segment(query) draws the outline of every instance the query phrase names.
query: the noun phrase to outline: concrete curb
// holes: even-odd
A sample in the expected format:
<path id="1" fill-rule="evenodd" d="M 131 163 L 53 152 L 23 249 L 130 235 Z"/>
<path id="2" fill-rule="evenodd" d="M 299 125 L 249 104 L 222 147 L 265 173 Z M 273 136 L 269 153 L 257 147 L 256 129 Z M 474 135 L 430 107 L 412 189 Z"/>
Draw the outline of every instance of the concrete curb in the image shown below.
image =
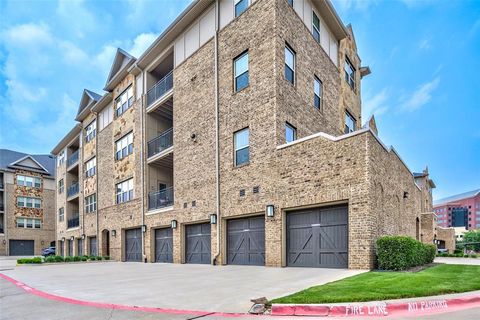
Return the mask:
<path id="1" fill-rule="evenodd" d="M 476 307 L 480 307 L 480 294 L 474 294 L 461 297 L 448 299 L 437 299 L 430 297 L 419 298 L 415 300 L 404 302 L 376 302 L 354 303 L 342 305 L 315 304 L 309 305 L 277 304 L 272 305 L 271 315 L 276 316 L 300 316 L 343 317 L 359 317 L 404 316 L 414 316 L 434 314 Z"/>

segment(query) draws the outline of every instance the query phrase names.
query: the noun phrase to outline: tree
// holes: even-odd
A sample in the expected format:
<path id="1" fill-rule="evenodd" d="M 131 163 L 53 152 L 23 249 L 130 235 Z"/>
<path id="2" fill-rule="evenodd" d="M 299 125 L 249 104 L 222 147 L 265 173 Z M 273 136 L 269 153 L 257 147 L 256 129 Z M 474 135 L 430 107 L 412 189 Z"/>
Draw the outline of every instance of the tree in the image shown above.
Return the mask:
<path id="1" fill-rule="evenodd" d="M 472 249 L 476 251 L 480 251 L 480 230 L 471 230 L 467 232 L 466 232 L 463 237 L 462 244 L 471 243 L 477 243 L 473 245 L 468 245 L 466 246 L 468 250 L 472 250 Z"/>

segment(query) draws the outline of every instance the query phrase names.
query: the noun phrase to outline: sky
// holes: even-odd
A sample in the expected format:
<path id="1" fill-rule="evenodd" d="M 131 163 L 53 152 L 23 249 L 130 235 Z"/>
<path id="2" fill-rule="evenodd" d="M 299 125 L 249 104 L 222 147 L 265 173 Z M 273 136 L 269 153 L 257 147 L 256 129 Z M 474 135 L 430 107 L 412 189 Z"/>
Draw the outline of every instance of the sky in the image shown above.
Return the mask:
<path id="1" fill-rule="evenodd" d="M 362 80 L 363 118 L 365 122 L 374 113 L 382 142 L 394 147 L 411 170 L 417 172 L 428 166 L 431 177 L 438 186 L 433 195 L 436 199 L 462 192 L 480 188 L 480 1 L 388 0 L 332 0 L 344 24 L 352 24 L 362 65 L 369 66 L 373 73 Z M 0 121 L 0 148 L 7 148 L 29 153 L 49 153 L 60 139 L 72 128 L 84 87 L 101 94 L 117 47 L 121 47 L 137 58 L 191 1 L 187 0 L 160 0 L 88 1 L 77 0 L 43 1 L 18 1 L 0 0 Z"/>

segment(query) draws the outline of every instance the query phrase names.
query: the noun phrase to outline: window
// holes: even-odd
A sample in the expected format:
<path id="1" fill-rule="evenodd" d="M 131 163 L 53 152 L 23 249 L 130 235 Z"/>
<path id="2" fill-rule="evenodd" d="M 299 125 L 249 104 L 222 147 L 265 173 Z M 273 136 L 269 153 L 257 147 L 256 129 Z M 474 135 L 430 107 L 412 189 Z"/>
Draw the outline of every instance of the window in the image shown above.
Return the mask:
<path id="1" fill-rule="evenodd" d="M 348 57 L 345 61 L 344 72 L 345 70 L 345 79 L 352 89 L 355 89 L 355 70 L 353 66 L 349 60 L 348 61 Z"/>
<path id="2" fill-rule="evenodd" d="M 87 213 L 91 213 L 96 211 L 96 194 L 92 194 L 92 195 L 86 197 L 85 200 L 85 212 Z"/>
<path id="3" fill-rule="evenodd" d="M 41 221 L 40 219 L 26 218 L 17 218 L 17 227 L 20 228 L 41 229 Z"/>
<path id="4" fill-rule="evenodd" d="M 90 177 L 94 175 L 95 175 L 96 171 L 96 159 L 95 157 L 90 160 L 86 162 L 86 169 L 85 173 L 86 177 Z"/>
<path id="5" fill-rule="evenodd" d="M 248 52 L 245 52 L 238 57 L 234 59 L 234 84 L 235 90 L 236 92 L 248 86 L 249 82 L 248 58 Z"/>
<path id="6" fill-rule="evenodd" d="M 249 0 L 235 0 L 235 17 L 237 17 L 242 13 L 248 8 L 248 4 Z"/>
<path id="7" fill-rule="evenodd" d="M 28 176 L 18 175 L 17 178 L 17 185 L 31 187 L 40 188 L 42 184 L 42 182 L 41 178 Z"/>
<path id="8" fill-rule="evenodd" d="M 129 201 L 133 199 L 133 178 L 128 180 L 127 180 L 120 183 L 116 185 L 116 202 L 117 204 Z"/>
<path id="9" fill-rule="evenodd" d="M 111 105 L 110 105 L 106 107 L 99 113 L 99 130 L 101 131 L 111 123 L 113 119 L 113 109 Z"/>
<path id="10" fill-rule="evenodd" d="M 345 134 L 347 134 L 353 132 L 355 129 L 355 125 L 356 121 L 354 117 L 347 111 L 345 113 Z"/>
<path id="11" fill-rule="evenodd" d="M 35 208 L 40 209 L 41 207 L 41 199 L 29 197 L 17 197 L 17 205 L 18 207 Z"/>
<path id="12" fill-rule="evenodd" d="M 322 109 L 322 105 L 323 89 L 323 85 L 321 81 L 316 77 L 314 79 L 314 107 L 320 110 Z"/>
<path id="13" fill-rule="evenodd" d="M 285 78 L 294 85 L 295 77 L 295 54 L 293 50 L 287 45 L 285 47 Z"/>
<path id="14" fill-rule="evenodd" d="M 286 143 L 289 143 L 295 140 L 296 140 L 296 128 L 287 122 L 286 121 L 285 125 Z"/>
<path id="15" fill-rule="evenodd" d="M 117 117 L 118 117 L 124 113 L 133 103 L 133 86 L 129 86 L 123 93 L 118 96 L 115 102 L 116 106 L 115 107 L 116 112 L 115 112 Z"/>
<path id="16" fill-rule="evenodd" d="M 127 156 L 133 153 L 133 132 L 130 132 L 130 133 L 121 138 L 122 139 L 117 140 L 116 144 L 116 148 L 115 159 L 118 160 L 122 159 Z"/>
<path id="17" fill-rule="evenodd" d="M 313 14 L 312 21 L 312 34 L 315 39 L 319 44 L 320 42 L 320 21 L 318 17 L 315 12 L 312 11 L 312 16 Z"/>
<path id="18" fill-rule="evenodd" d="M 234 141 L 235 157 L 235 161 L 234 159 L 235 166 L 239 166 L 241 165 L 249 162 L 249 128 L 246 128 L 241 130 L 234 133 Z"/>
<path id="19" fill-rule="evenodd" d="M 64 212 L 64 208 L 62 207 L 63 208 L 59 208 L 58 213 L 58 221 L 60 222 L 64 221 L 64 216 L 65 218 Z"/>
<path id="20" fill-rule="evenodd" d="M 65 150 L 64 150 L 60 152 L 57 157 L 57 166 L 61 166 L 65 161 Z"/>
<path id="21" fill-rule="evenodd" d="M 85 141 L 88 142 L 95 138 L 96 134 L 96 120 L 95 120 L 89 124 L 86 128 L 85 130 L 86 134 Z"/>
<path id="22" fill-rule="evenodd" d="M 295 0 L 287 0 L 288 4 L 293 7 L 293 1 Z"/>
<path id="23" fill-rule="evenodd" d="M 62 179 L 58 181 L 58 190 L 59 194 L 62 194 L 64 191 L 64 180 Z"/>

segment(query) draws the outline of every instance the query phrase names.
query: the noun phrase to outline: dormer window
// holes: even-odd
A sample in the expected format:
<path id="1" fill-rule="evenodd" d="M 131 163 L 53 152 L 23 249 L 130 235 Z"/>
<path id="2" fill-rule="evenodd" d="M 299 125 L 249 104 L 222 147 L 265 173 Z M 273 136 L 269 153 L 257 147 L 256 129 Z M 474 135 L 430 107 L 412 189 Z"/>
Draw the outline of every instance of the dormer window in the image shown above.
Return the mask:
<path id="1" fill-rule="evenodd" d="M 130 108 L 133 103 L 133 86 L 130 86 L 120 94 L 117 98 L 115 102 L 115 112 L 117 117 L 118 117 L 124 113 L 128 108 Z"/>

